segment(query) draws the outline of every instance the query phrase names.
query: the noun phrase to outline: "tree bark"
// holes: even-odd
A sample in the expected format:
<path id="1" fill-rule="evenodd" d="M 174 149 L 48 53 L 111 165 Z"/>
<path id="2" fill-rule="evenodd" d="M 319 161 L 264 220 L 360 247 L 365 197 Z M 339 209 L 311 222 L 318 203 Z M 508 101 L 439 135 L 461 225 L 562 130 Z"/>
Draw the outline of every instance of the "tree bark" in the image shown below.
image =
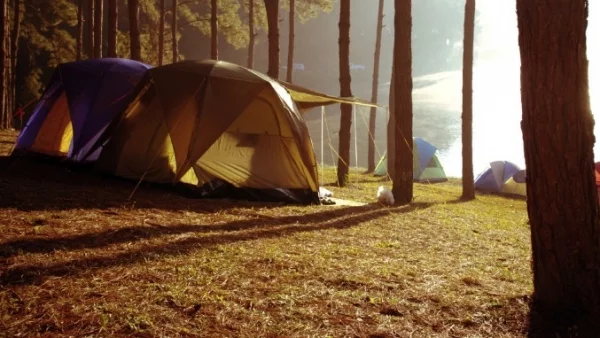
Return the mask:
<path id="1" fill-rule="evenodd" d="M 269 44 L 268 52 L 269 50 L 268 59 L 268 70 L 267 74 L 276 80 L 279 76 L 279 22 L 278 18 L 279 0 L 264 0 L 266 10 L 268 27 L 268 38 Z"/>
<path id="2" fill-rule="evenodd" d="M 343 98 L 352 96 L 351 85 L 350 60 L 349 58 L 350 50 L 350 0 L 341 0 L 340 6 L 339 29 L 339 50 L 340 94 Z M 339 154 L 337 172 L 337 182 L 339 186 L 345 186 L 348 180 L 350 155 L 350 137 L 352 121 L 352 106 L 348 104 L 341 104 L 341 110 L 339 136 Z"/>
<path id="3" fill-rule="evenodd" d="M 254 24 L 255 19 L 254 18 L 254 11 L 255 9 L 254 0 L 249 0 L 249 41 L 248 50 L 247 67 L 251 69 L 254 68 L 254 56 L 255 40 L 256 36 Z"/>
<path id="4" fill-rule="evenodd" d="M 541 313 L 573 322 L 586 317 L 596 323 L 600 315 L 600 232 L 597 196 L 594 173 L 594 120 L 591 113 L 588 83 L 588 63 L 586 53 L 586 35 L 588 8 L 588 0 L 551 1 L 541 0 L 517 0 L 517 11 L 521 65 L 521 76 L 522 126 L 527 174 L 527 206 L 531 230 L 533 262 L 534 305 Z"/>
<path id="5" fill-rule="evenodd" d="M 12 49 L 10 23 L 11 25 L 10 17 L 7 4 L 7 16 L 6 21 L 3 22 L 5 30 L 6 37 L 5 44 L 6 53 L 4 61 L 5 73 L 5 100 L 6 122 L 5 128 L 10 128 L 12 124 L 13 107 L 12 92 L 10 88 L 12 76 L 12 69 L 11 64 L 12 56 L 11 51 Z"/>
<path id="6" fill-rule="evenodd" d="M 158 65 L 161 66 L 163 65 L 164 53 L 164 45 L 165 23 L 165 0 L 160 0 L 159 17 L 159 36 Z"/>
<path id="7" fill-rule="evenodd" d="M 390 90 L 388 112 L 387 135 L 387 174 L 392 181 L 396 180 L 395 179 L 394 170 L 395 170 L 394 165 L 396 156 L 395 145 L 395 137 L 397 125 L 396 122 L 396 118 L 394 114 L 395 110 L 395 97 L 394 95 L 396 86 L 395 85 L 395 69 L 393 64 L 392 66 L 392 74 L 390 84 Z"/>
<path id="8" fill-rule="evenodd" d="M 14 21 L 13 19 L 11 54 L 12 58 L 11 63 L 12 72 L 10 82 L 10 94 L 13 101 L 13 110 L 17 108 L 18 103 L 17 96 L 17 65 L 19 49 L 20 26 L 21 22 L 21 0 L 15 0 L 13 10 L 14 11 L 13 15 Z"/>
<path id="9" fill-rule="evenodd" d="M 88 0 L 88 20 L 87 18 L 88 24 L 88 57 L 89 59 L 93 59 L 95 54 L 94 49 L 95 48 L 94 43 L 95 42 L 94 37 L 94 29 L 95 31 L 94 25 L 95 13 L 94 15 L 95 9 L 95 0 Z"/>
<path id="10" fill-rule="evenodd" d="M 95 38 L 94 47 L 94 54 L 95 58 L 102 58 L 103 44 L 103 0 L 95 0 L 96 4 L 95 5 L 95 33 L 94 40 Z"/>
<path id="11" fill-rule="evenodd" d="M 78 61 L 82 59 L 82 55 L 83 31 L 83 23 L 84 19 L 83 8 L 83 0 L 78 0 L 77 5 L 78 3 L 77 14 L 77 25 L 76 48 L 76 60 Z M 19 0 L 15 1 L 18 3 Z M 15 11 L 15 13 L 17 12 L 19 11 Z"/>
<path id="12" fill-rule="evenodd" d="M 379 0 L 376 36 L 374 56 L 374 61 L 371 102 L 377 103 L 378 99 L 379 72 L 380 64 L 381 44 L 383 25 L 383 20 L 384 16 L 383 12 L 384 6 L 384 0 Z M 375 141 L 376 119 L 377 107 L 372 107 L 370 111 L 369 122 L 368 149 L 368 165 L 367 172 L 374 172 L 375 168 Z"/>
<path id="13" fill-rule="evenodd" d="M 394 170 L 394 177 L 392 190 L 396 204 L 403 205 L 411 203 L 413 198 L 413 146 L 412 125 L 413 121 L 412 100 L 412 74 L 411 29 L 412 24 L 411 7 L 411 0 L 395 0 L 395 21 L 394 56 L 393 60 L 395 73 L 393 77 L 394 85 L 394 98 L 395 102 L 394 113 L 396 126 L 395 131 L 395 156 L 393 164 Z"/>
<path id="14" fill-rule="evenodd" d="M 139 31 L 139 0 L 129 0 L 128 8 L 130 32 L 130 45 L 131 59 L 139 61 L 142 61 L 141 54 L 140 29 Z"/>
<path id="15" fill-rule="evenodd" d="M 7 33 L 6 30 L 6 22 L 8 17 L 7 12 L 7 0 L 0 0 L 0 18 L 2 19 L 2 23 L 0 25 L 0 60 L 1 64 L 0 69 L 0 117 L 1 115 L 0 128 L 5 129 L 7 125 L 8 116 L 10 113 L 6 111 L 6 87 L 7 81 L 6 67 L 5 67 L 7 55 L 6 44 Z"/>
<path id="16" fill-rule="evenodd" d="M 108 31 L 107 36 L 108 40 L 107 57 L 117 57 L 117 44 L 118 22 L 118 5 L 117 0 L 109 0 L 108 9 Z"/>
<path id="17" fill-rule="evenodd" d="M 172 38 L 172 58 L 173 58 L 172 62 L 175 63 L 178 61 L 178 50 L 177 29 L 177 0 L 173 0 L 172 5 Z"/>
<path id="18" fill-rule="evenodd" d="M 293 79 L 294 53 L 295 31 L 295 0 L 289 0 L 289 7 L 290 5 L 289 14 L 289 26 L 288 49 L 287 68 L 286 79 L 287 82 L 292 83 Z"/>
<path id="19" fill-rule="evenodd" d="M 211 59 L 218 60 L 218 7 L 217 0 L 211 0 Z"/>
<path id="20" fill-rule="evenodd" d="M 462 117 L 462 193 L 461 200 L 473 200 L 475 196 L 473 166 L 473 136 L 472 126 L 473 114 L 473 66 L 475 14 L 476 0 L 466 0 L 465 7 L 464 32 L 463 53 L 463 81 L 462 104 L 463 108 Z"/>

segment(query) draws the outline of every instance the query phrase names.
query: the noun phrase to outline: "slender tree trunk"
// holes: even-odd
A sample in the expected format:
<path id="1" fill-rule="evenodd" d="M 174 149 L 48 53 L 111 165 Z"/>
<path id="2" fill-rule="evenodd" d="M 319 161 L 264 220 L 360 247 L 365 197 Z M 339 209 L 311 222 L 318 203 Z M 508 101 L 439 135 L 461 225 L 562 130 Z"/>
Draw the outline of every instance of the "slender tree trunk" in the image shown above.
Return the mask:
<path id="1" fill-rule="evenodd" d="M 568 326 L 587 316 L 596 327 L 592 335 L 580 334 L 579 336 L 600 336 L 598 321 L 600 317 L 600 235 L 597 196 L 594 173 L 594 120 L 591 113 L 588 82 L 588 63 L 586 53 L 586 31 L 589 4 L 587 0 L 552 1 L 540 0 L 518 0 L 517 9 L 521 63 L 521 96 L 523 117 L 522 126 L 527 174 L 527 206 L 530 223 L 532 242 L 534 289 L 534 308 L 543 314 L 568 321 Z"/>
<path id="2" fill-rule="evenodd" d="M 10 87 L 11 83 L 12 75 L 12 61 L 11 47 L 12 45 L 11 41 L 12 37 L 10 28 L 11 24 L 8 5 L 7 7 L 7 19 L 4 23 L 5 27 L 6 41 L 5 40 L 6 57 L 4 61 L 4 66 L 6 70 L 5 77 L 5 95 L 6 99 L 5 103 L 6 119 L 6 128 L 12 128 L 13 104 L 12 91 Z"/>
<path id="3" fill-rule="evenodd" d="M 279 22 L 278 18 L 279 0 L 264 0 L 266 10 L 268 27 L 269 54 L 268 55 L 268 70 L 267 74 L 271 77 L 277 79 L 279 76 Z"/>
<path id="4" fill-rule="evenodd" d="M 340 6 L 339 29 L 339 64 L 341 96 L 346 97 L 352 96 L 351 85 L 350 60 L 349 61 L 350 47 L 350 0 L 341 0 Z M 341 110 L 339 136 L 339 154 L 337 172 L 337 182 L 339 186 L 346 186 L 349 172 L 350 150 L 350 137 L 352 121 L 352 106 L 347 104 L 341 104 Z"/>
<path id="5" fill-rule="evenodd" d="M 129 16 L 130 36 L 130 45 L 131 59 L 139 61 L 142 61 L 141 54 L 140 29 L 139 31 L 139 0 L 129 0 L 128 7 Z"/>
<path id="6" fill-rule="evenodd" d="M 254 0 L 249 0 L 249 41 L 248 50 L 247 67 L 251 69 L 254 68 L 254 56 L 255 40 L 256 36 L 254 22 L 255 21 L 254 17 L 254 13 L 255 7 Z"/>
<path id="7" fill-rule="evenodd" d="M 395 15 L 394 64 L 395 73 L 394 80 L 394 90 L 395 102 L 400 104 L 395 104 L 394 111 L 396 126 L 395 141 L 394 178 L 392 190 L 396 204 L 403 205 L 411 203 L 413 196 L 413 146 L 412 125 L 413 121 L 412 100 L 412 70 L 411 37 L 412 18 L 411 13 L 411 0 L 395 0 Z"/>
<path id="8" fill-rule="evenodd" d="M 108 28 L 107 37 L 108 41 L 107 56 L 110 57 L 117 57 L 117 44 L 118 22 L 118 4 L 117 0 L 109 0 L 108 9 Z"/>
<path id="9" fill-rule="evenodd" d="M 164 52 L 164 45 L 165 23 L 165 0 L 160 0 L 159 17 L 159 39 L 158 62 L 159 66 L 163 66 Z"/>
<path id="10" fill-rule="evenodd" d="M 471 200 L 475 198 L 473 167 L 472 131 L 473 109 L 473 64 L 474 42 L 474 25 L 476 0 L 466 0 L 465 7 L 463 54 L 463 84 L 462 103 L 463 107 L 462 118 L 462 186 L 463 190 L 461 199 L 466 200 Z"/>
<path id="11" fill-rule="evenodd" d="M 95 9 L 95 0 L 88 0 L 88 20 L 87 18 L 88 24 L 88 58 L 93 59 L 95 54 L 94 49 L 95 49 L 94 42 L 95 42 L 94 35 L 95 27 L 94 29 Z"/>
<path id="12" fill-rule="evenodd" d="M 384 16 L 383 12 L 384 4 L 384 0 L 379 0 L 376 37 L 375 45 L 373 74 L 371 102 L 377 103 L 378 99 L 379 72 L 380 64 L 381 44 L 383 25 L 383 20 Z M 370 111 L 369 122 L 368 149 L 368 165 L 367 172 L 372 173 L 375 169 L 375 139 L 376 119 L 377 111 L 376 107 L 372 107 Z"/>
<path id="13" fill-rule="evenodd" d="M 0 126 L 2 129 L 6 129 L 8 117 L 10 113 L 6 109 L 6 87 L 7 81 L 6 67 L 5 67 L 7 55 L 6 44 L 7 37 L 6 26 L 6 22 L 8 18 L 7 11 L 7 0 L 0 0 L 0 18 L 2 19 L 2 23 L 0 25 L 0 60 L 1 64 L 0 71 L 0 115 L 1 117 Z"/>
<path id="14" fill-rule="evenodd" d="M 173 0 L 172 5 L 172 53 L 173 63 L 176 63 L 178 60 L 178 50 L 177 29 L 177 0 Z"/>
<path id="15" fill-rule="evenodd" d="M 395 83 L 395 70 L 392 64 L 392 74 L 390 84 L 390 89 L 388 113 L 387 136 L 387 173 L 390 179 L 393 181 L 395 180 L 395 170 L 394 166 L 396 155 L 395 137 L 396 133 L 397 124 L 396 123 L 396 118 L 394 114 L 395 110 L 395 95 L 394 95 L 396 86 Z"/>
<path id="16" fill-rule="evenodd" d="M 10 94 L 13 101 L 13 110 L 16 110 L 16 108 L 19 103 L 17 99 L 17 65 L 19 49 L 20 26 L 21 20 L 21 0 L 15 0 L 13 10 L 14 11 L 13 16 L 12 40 L 11 53 L 12 58 L 11 62 L 12 76 L 10 80 Z"/>
<path id="17" fill-rule="evenodd" d="M 211 59 L 218 60 L 218 9 L 217 0 L 211 0 Z"/>
<path id="18" fill-rule="evenodd" d="M 77 14 L 77 25 L 76 48 L 76 60 L 78 61 L 82 59 L 82 52 L 83 46 L 82 48 L 83 40 L 83 24 L 84 20 L 83 5 L 83 0 L 78 0 L 77 5 L 78 3 Z"/>
<path id="19" fill-rule="evenodd" d="M 96 0 L 95 9 L 95 33 L 94 52 L 95 58 L 102 58 L 103 54 L 103 0 Z"/>
<path id="20" fill-rule="evenodd" d="M 290 0 L 289 6 L 290 4 L 289 15 L 289 27 L 288 50 L 287 69 L 286 80 L 287 82 L 292 83 L 293 79 L 294 52 L 295 32 L 295 0 Z"/>

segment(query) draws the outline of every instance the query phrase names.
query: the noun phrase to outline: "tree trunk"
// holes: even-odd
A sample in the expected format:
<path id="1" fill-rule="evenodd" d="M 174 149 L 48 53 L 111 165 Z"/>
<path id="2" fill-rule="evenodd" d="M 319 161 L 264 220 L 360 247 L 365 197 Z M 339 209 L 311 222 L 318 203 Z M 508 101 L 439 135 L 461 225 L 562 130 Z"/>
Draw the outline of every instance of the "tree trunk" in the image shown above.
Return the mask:
<path id="1" fill-rule="evenodd" d="M 462 194 L 461 200 L 473 200 L 475 196 L 473 168 L 472 126 L 473 114 L 473 64 L 474 40 L 475 0 L 466 0 L 465 7 L 464 32 L 463 53 L 463 81 L 462 104 L 463 108 L 462 117 Z"/>
<path id="2" fill-rule="evenodd" d="M 128 7 L 129 16 L 130 36 L 130 45 L 131 59 L 139 61 L 142 61 L 141 56 L 141 44 L 140 40 L 139 19 L 139 0 L 129 0 Z"/>
<path id="3" fill-rule="evenodd" d="M 397 125 L 396 122 L 396 118 L 394 114 L 395 110 L 395 99 L 394 95 L 396 86 L 395 85 L 395 70 L 392 64 L 392 74 L 390 84 L 390 90 L 388 112 L 387 137 L 387 173 L 390 179 L 393 181 L 395 180 L 394 169 L 395 171 L 394 165 L 396 156 L 395 145 L 395 137 Z"/>
<path id="4" fill-rule="evenodd" d="M 177 0 L 173 0 L 172 5 L 172 58 L 173 58 L 172 62 L 175 63 L 178 61 L 178 50 L 177 29 Z"/>
<path id="5" fill-rule="evenodd" d="M 290 0 L 289 7 L 290 5 L 289 14 L 289 26 L 288 49 L 287 70 L 286 79 L 287 82 L 292 83 L 293 74 L 294 56 L 295 27 L 295 0 Z"/>
<path id="6" fill-rule="evenodd" d="M 6 30 L 6 22 L 8 18 L 7 11 L 7 0 L 0 0 L 0 18 L 2 19 L 2 23 L 0 25 L 0 60 L 1 64 L 0 71 L 0 113 L 1 119 L 0 124 L 0 128 L 4 129 L 7 125 L 7 121 L 10 114 L 6 109 L 6 87 L 7 81 L 6 67 L 5 67 L 7 55 L 6 44 L 7 33 Z"/>
<path id="7" fill-rule="evenodd" d="M 82 55 L 83 31 L 83 23 L 84 19 L 83 8 L 83 0 L 78 0 L 77 17 L 77 25 L 76 48 L 76 60 L 79 61 L 82 59 Z"/>
<path id="8" fill-rule="evenodd" d="M 247 67 L 251 69 L 254 68 L 254 54 L 255 40 L 256 36 L 254 24 L 255 19 L 254 18 L 254 11 L 255 9 L 254 0 L 249 0 L 249 41 L 248 50 Z"/>
<path id="9" fill-rule="evenodd" d="M 107 57 L 117 57 L 117 44 L 118 22 L 118 5 L 117 0 L 109 0 L 108 9 L 108 31 L 107 36 L 108 40 Z"/>
<path id="10" fill-rule="evenodd" d="M 218 60 L 218 9 L 217 0 L 211 0 L 211 59 Z"/>
<path id="11" fill-rule="evenodd" d="M 588 63 L 586 55 L 586 32 L 588 9 L 588 0 L 551 1 L 541 0 L 517 1 L 517 10 L 521 64 L 521 96 L 523 117 L 522 126 L 527 174 L 527 204 L 532 240 L 534 288 L 533 305 L 544 314 L 571 321 L 576 321 L 586 316 L 595 322 L 600 318 L 600 232 L 597 196 L 594 173 L 594 121 L 591 113 L 588 86 Z"/>
<path id="12" fill-rule="evenodd" d="M 395 158 L 393 163 L 394 171 L 394 177 L 392 190 L 396 204 L 403 205 L 411 203 L 413 196 L 413 154 L 412 125 L 413 121 L 412 100 L 412 66 L 411 43 L 411 27 L 412 23 L 411 6 L 411 0 L 395 0 L 395 21 L 394 56 L 393 60 L 395 73 L 393 79 L 395 88 L 393 93 L 395 102 L 394 113 L 396 126 L 395 135 Z"/>
<path id="13" fill-rule="evenodd" d="M 161 66 L 163 65 L 164 53 L 164 45 L 165 23 L 165 0 L 160 0 L 159 17 L 159 32 L 158 61 L 158 65 Z"/>
<path id="14" fill-rule="evenodd" d="M 343 98 L 352 96 L 351 85 L 350 60 L 349 61 L 350 47 L 350 0 L 341 0 L 340 6 L 339 29 L 339 61 L 340 83 L 340 94 Z M 341 110 L 339 136 L 339 153 L 337 173 L 337 182 L 339 186 L 346 186 L 349 172 L 350 150 L 350 137 L 352 121 L 352 106 L 348 104 L 341 104 Z"/>
<path id="15" fill-rule="evenodd" d="M 94 49 L 94 29 L 95 31 L 94 24 L 95 15 L 94 13 L 95 9 L 94 6 L 95 0 L 88 0 L 88 20 L 87 18 L 88 24 L 88 58 L 93 59 L 95 54 Z"/>
<path id="16" fill-rule="evenodd" d="M 371 102 L 377 103 L 378 99 L 379 71 L 380 64 L 381 44 L 384 13 L 383 15 L 384 4 L 384 0 L 379 0 L 377 26 L 375 46 L 374 59 Z M 375 141 L 376 115 L 377 111 L 376 107 L 372 107 L 370 111 L 369 122 L 368 149 L 368 165 L 367 172 L 374 172 L 375 168 Z"/>
<path id="17" fill-rule="evenodd" d="M 12 58 L 11 62 L 12 76 L 10 80 L 10 94 L 13 101 L 13 109 L 14 111 L 19 103 L 17 99 L 17 65 L 19 49 L 20 26 L 21 20 L 21 0 L 15 0 L 13 10 L 14 11 L 13 16 L 14 20 L 13 21 L 11 53 Z"/>
<path id="18" fill-rule="evenodd" d="M 94 40 L 95 38 L 94 47 L 94 52 L 95 58 L 102 58 L 103 42 L 102 29 L 103 31 L 103 0 L 95 0 L 96 4 L 95 5 L 95 33 Z"/>
<path id="19" fill-rule="evenodd" d="M 13 101 L 11 95 L 12 91 L 10 88 L 12 73 L 11 64 L 12 56 L 11 52 L 12 48 L 10 29 L 10 17 L 7 5 L 7 13 L 6 11 L 7 20 L 3 22 L 6 36 L 5 45 L 6 53 L 4 61 L 5 73 L 5 100 L 6 122 L 5 128 L 10 128 L 12 125 L 13 105 Z"/>
<path id="20" fill-rule="evenodd" d="M 269 47 L 268 62 L 268 70 L 267 74 L 276 80 L 279 76 L 279 22 L 278 18 L 279 0 L 264 0 L 266 10 L 268 25 L 268 43 Z"/>

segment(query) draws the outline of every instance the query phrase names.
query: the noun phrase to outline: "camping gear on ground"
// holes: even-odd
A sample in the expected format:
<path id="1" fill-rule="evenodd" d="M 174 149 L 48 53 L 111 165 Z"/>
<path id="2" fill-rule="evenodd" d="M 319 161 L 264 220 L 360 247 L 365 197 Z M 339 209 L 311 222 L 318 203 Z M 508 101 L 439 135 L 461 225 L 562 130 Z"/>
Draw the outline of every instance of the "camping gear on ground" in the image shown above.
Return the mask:
<path id="1" fill-rule="evenodd" d="M 525 171 L 515 164 L 508 161 L 495 161 L 490 163 L 490 166 L 479 174 L 476 178 L 474 183 L 477 190 L 482 191 L 496 193 L 502 193 L 515 195 L 526 196 L 526 175 Z"/>
<path id="2" fill-rule="evenodd" d="M 437 156 L 437 148 L 423 139 L 418 137 L 413 137 L 413 180 L 417 182 L 440 182 L 447 181 L 447 178 L 444 169 Z M 384 176 L 388 174 L 387 151 L 379 161 L 374 172 L 374 176 Z"/>
<path id="3" fill-rule="evenodd" d="M 185 61 L 149 69 L 136 97 L 115 124 L 114 129 L 97 162 L 97 168 L 122 177 L 164 183 L 183 183 L 196 186 L 208 197 L 242 196 L 249 199 L 270 200 L 284 200 L 305 203 L 319 203 L 317 166 L 308 130 L 295 102 L 289 92 L 278 82 L 261 73 L 233 64 L 221 61 L 208 60 L 204 61 Z"/>
<path id="4" fill-rule="evenodd" d="M 103 133 L 108 124 L 127 107 L 133 97 L 135 87 L 150 66 L 130 59 L 107 58 L 65 63 L 58 65 L 43 95 L 17 139 L 14 154 L 32 153 L 63 157 L 76 162 L 95 160 L 98 156 L 96 142 Z"/>
<path id="5" fill-rule="evenodd" d="M 377 194 L 377 198 L 378 202 L 383 204 L 392 205 L 396 202 L 395 201 L 392 191 L 388 188 L 383 186 L 383 185 L 378 187 Z"/>

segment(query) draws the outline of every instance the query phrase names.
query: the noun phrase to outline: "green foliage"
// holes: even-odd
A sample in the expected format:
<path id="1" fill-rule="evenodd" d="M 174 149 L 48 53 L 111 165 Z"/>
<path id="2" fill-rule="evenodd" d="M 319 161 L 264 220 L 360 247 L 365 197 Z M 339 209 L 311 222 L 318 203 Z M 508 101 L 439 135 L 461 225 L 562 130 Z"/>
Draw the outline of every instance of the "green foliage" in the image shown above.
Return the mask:
<path id="1" fill-rule="evenodd" d="M 295 4 L 296 6 L 295 10 L 297 19 L 302 23 L 305 23 L 310 20 L 315 18 L 322 12 L 330 13 L 333 9 L 334 0 L 296 0 Z M 283 0 L 282 5 L 284 9 L 289 10 L 289 0 Z"/>

